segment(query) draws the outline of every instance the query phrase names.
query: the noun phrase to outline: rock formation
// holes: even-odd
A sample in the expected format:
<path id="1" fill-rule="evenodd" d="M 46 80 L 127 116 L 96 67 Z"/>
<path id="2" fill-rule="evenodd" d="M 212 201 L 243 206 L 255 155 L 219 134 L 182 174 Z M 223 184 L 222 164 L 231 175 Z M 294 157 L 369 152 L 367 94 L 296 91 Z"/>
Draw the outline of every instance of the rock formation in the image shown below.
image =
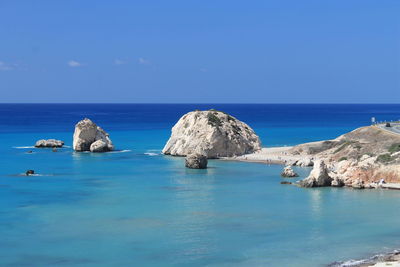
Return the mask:
<path id="1" fill-rule="evenodd" d="M 208 161 L 206 156 L 199 154 L 189 154 L 191 155 L 187 155 L 185 159 L 185 165 L 187 168 L 198 169 L 206 169 L 207 167 Z"/>
<path id="2" fill-rule="evenodd" d="M 101 152 L 105 152 L 114 150 L 114 147 L 110 138 L 108 134 L 104 130 L 89 119 L 85 118 L 76 124 L 73 139 L 73 149 L 80 152 L 82 151 Z"/>
<path id="3" fill-rule="evenodd" d="M 306 158 L 306 157 L 319 159 L 324 161 L 327 165 L 327 171 L 329 176 L 333 179 L 330 185 L 335 187 L 346 186 L 358 189 L 367 188 L 379 188 L 378 182 L 382 180 L 388 183 L 400 183 L 400 135 L 391 133 L 374 126 L 369 126 L 360 128 L 345 134 L 333 140 L 302 144 L 294 147 L 288 153 Z M 307 178 L 301 183 L 305 185 L 314 185 L 313 180 Z"/>
<path id="4" fill-rule="evenodd" d="M 298 174 L 294 172 L 294 171 L 290 166 L 286 166 L 281 174 L 282 177 L 298 177 Z"/>
<path id="5" fill-rule="evenodd" d="M 162 152 L 167 155 L 184 156 L 194 153 L 199 153 L 209 158 L 213 158 L 237 156 L 254 152 L 261 148 L 260 139 L 248 125 L 229 115 L 223 112 L 214 110 L 206 111 L 195 111 L 185 114 L 175 125 L 172 129 L 172 133 L 170 138 L 164 148 Z"/>
<path id="6" fill-rule="evenodd" d="M 50 139 L 44 140 L 46 139 L 41 139 L 43 140 L 38 140 L 35 145 L 35 147 L 40 148 L 48 148 L 63 147 L 64 143 L 64 142 L 60 140 Z"/>
<path id="7" fill-rule="evenodd" d="M 26 176 L 34 175 L 35 174 L 34 170 L 27 170 L 25 174 L 26 174 Z"/>
<path id="8" fill-rule="evenodd" d="M 303 180 L 299 182 L 300 186 L 305 187 L 314 187 L 331 186 L 332 180 L 333 180 L 328 173 L 328 170 L 326 164 L 321 160 L 317 160 L 314 164 L 314 165 L 313 169 L 308 177 Z"/>

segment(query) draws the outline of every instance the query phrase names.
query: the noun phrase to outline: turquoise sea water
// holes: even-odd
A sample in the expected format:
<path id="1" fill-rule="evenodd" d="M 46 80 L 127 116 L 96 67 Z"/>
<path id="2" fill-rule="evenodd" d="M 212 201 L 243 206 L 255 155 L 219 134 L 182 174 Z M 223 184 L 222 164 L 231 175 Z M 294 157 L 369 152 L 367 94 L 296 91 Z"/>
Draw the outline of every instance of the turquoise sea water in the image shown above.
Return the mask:
<path id="1" fill-rule="evenodd" d="M 226 111 L 249 123 L 261 137 L 265 146 L 289 145 L 302 142 L 332 138 L 360 126 L 368 124 L 371 116 L 390 120 L 400 118 L 400 105 L 0 105 L 0 266 L 261 266 L 323 266 L 334 261 L 361 258 L 400 247 L 400 191 L 339 189 L 333 188 L 304 189 L 280 184 L 282 166 L 271 166 L 263 164 L 210 160 L 208 170 L 191 170 L 184 168 L 183 158 L 163 156 L 159 153 L 169 136 L 171 126 L 187 111 L 212 107 Z M 90 117 L 109 132 L 119 151 L 101 154 L 75 153 L 69 147 L 53 152 L 48 149 L 34 149 L 29 147 L 39 138 L 55 138 L 64 140 L 71 147 L 74 123 L 84 117 Z M 30 177 L 18 176 L 28 169 L 33 169 L 40 175 Z M 296 168 L 302 179 L 310 172 L 309 168 Z"/>

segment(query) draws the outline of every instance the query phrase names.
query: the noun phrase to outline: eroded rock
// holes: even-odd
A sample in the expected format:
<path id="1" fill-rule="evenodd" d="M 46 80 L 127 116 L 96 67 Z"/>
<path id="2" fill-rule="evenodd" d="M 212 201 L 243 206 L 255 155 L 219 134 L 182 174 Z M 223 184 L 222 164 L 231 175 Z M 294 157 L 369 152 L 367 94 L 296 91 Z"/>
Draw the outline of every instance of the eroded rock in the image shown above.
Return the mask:
<path id="1" fill-rule="evenodd" d="M 80 152 L 82 151 L 101 152 L 105 152 L 114 150 L 114 146 L 110 138 L 109 139 L 109 134 L 102 129 L 89 119 L 85 118 L 76 124 L 73 139 L 73 149 Z"/>
<path id="2" fill-rule="evenodd" d="M 229 157 L 242 155 L 255 152 L 261 149 L 261 143 L 259 138 L 255 133 L 248 125 L 229 115 L 223 112 L 214 110 L 206 111 L 195 111 L 185 114 L 175 125 L 172 129 L 172 133 L 170 138 L 162 151 L 165 155 L 184 156 L 197 152 L 209 158 Z"/>
<path id="3" fill-rule="evenodd" d="M 282 177 L 298 177 L 298 174 L 295 172 L 294 171 L 290 166 L 286 166 L 281 174 Z"/>
<path id="4" fill-rule="evenodd" d="M 206 169 L 207 167 L 208 161 L 206 156 L 205 155 L 197 154 L 189 154 L 191 155 L 187 155 L 185 159 L 185 165 L 187 168 L 198 169 Z"/>
<path id="5" fill-rule="evenodd" d="M 332 180 L 333 180 L 330 176 L 328 172 L 328 169 L 324 161 L 320 160 L 314 161 L 314 165 L 313 169 L 308 177 L 299 182 L 299 185 L 303 187 L 314 187 L 331 186 Z"/>
<path id="6" fill-rule="evenodd" d="M 40 140 L 39 140 L 35 143 L 35 147 L 40 148 L 52 148 L 59 147 L 59 148 L 63 147 L 64 143 L 63 141 L 54 139 L 50 139 L 44 140 L 46 139 L 42 139 Z"/>

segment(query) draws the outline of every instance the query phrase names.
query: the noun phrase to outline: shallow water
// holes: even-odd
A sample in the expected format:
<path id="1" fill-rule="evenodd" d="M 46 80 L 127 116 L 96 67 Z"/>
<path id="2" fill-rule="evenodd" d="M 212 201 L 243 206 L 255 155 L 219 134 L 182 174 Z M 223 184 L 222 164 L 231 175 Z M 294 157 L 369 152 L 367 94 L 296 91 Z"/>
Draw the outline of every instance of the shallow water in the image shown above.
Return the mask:
<path id="1" fill-rule="evenodd" d="M 210 160 L 208 170 L 191 170 L 183 168 L 183 158 L 174 158 L 160 155 L 160 151 L 169 135 L 170 128 L 183 112 L 200 107 L 187 105 L 164 107 L 167 111 L 160 115 L 161 105 L 120 105 L 105 106 L 81 105 L 43 106 L 0 105 L 0 264 L 7 266 L 170 266 L 321 266 L 337 260 L 359 258 L 400 247 L 400 191 L 336 189 L 332 188 L 306 189 L 280 184 L 282 167 L 261 164 Z M 223 109 L 248 122 L 260 135 L 265 145 L 295 144 L 300 142 L 332 138 L 353 128 L 367 124 L 369 117 L 378 114 L 384 119 L 395 119 L 400 116 L 400 106 L 309 106 L 216 105 L 218 109 Z M 109 132 L 119 151 L 104 154 L 74 153 L 69 147 L 53 152 L 49 149 L 20 148 L 31 146 L 38 138 L 62 138 L 70 147 L 74 123 L 87 114 Z M 33 168 L 39 176 L 27 177 L 18 175 Z M 309 173 L 309 168 L 296 168 L 302 179 Z M 271 117 L 257 116 L 268 111 L 272 113 Z M 60 120 L 54 121 L 54 114 L 57 110 Z"/>

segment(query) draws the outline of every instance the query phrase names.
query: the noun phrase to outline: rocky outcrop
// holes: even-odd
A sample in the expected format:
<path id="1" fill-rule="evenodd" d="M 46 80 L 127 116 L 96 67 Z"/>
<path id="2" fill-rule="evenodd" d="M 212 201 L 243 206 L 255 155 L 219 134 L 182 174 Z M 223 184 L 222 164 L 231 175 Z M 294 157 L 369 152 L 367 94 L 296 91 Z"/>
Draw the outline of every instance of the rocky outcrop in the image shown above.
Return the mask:
<path id="1" fill-rule="evenodd" d="M 294 171 L 290 166 L 286 166 L 281 174 L 282 177 L 298 177 L 298 174 L 295 172 Z"/>
<path id="2" fill-rule="evenodd" d="M 189 154 L 191 155 L 187 155 L 185 159 L 185 165 L 187 168 L 198 169 L 206 169 L 207 167 L 208 161 L 206 156 L 199 154 Z"/>
<path id="3" fill-rule="evenodd" d="M 331 176 L 329 175 L 327 167 L 324 161 L 320 160 L 317 160 L 314 164 L 314 165 L 313 169 L 308 177 L 303 180 L 299 182 L 299 185 L 303 187 L 314 187 L 331 186 L 332 180 L 333 180 Z"/>
<path id="4" fill-rule="evenodd" d="M 34 170 L 27 170 L 25 174 L 26 174 L 26 176 L 34 175 L 35 174 Z"/>
<path id="5" fill-rule="evenodd" d="M 172 129 L 172 133 L 170 138 L 162 151 L 165 155 L 184 156 L 194 153 L 199 153 L 209 158 L 229 157 L 242 155 L 255 152 L 261 149 L 261 143 L 259 138 L 255 133 L 248 125 L 229 115 L 223 112 L 214 110 L 206 111 L 195 111 L 185 114 L 175 125 Z"/>
<path id="6" fill-rule="evenodd" d="M 105 132 L 102 128 L 98 126 L 87 117 L 76 124 L 73 139 L 73 149 L 80 152 L 82 151 L 101 152 L 105 152 L 114 150 L 114 146 L 110 138 L 109 139 L 109 134 Z"/>
<path id="7" fill-rule="evenodd" d="M 296 162 L 295 165 L 303 167 L 309 167 L 313 166 L 314 162 L 312 161 L 313 160 L 307 157 L 305 157 L 301 159 Z"/>
<path id="8" fill-rule="evenodd" d="M 64 143 L 63 141 L 54 139 L 50 139 L 44 140 L 46 139 L 40 139 L 42 140 L 38 140 L 35 145 L 36 148 L 50 148 L 59 147 L 59 148 L 63 147 Z"/>

